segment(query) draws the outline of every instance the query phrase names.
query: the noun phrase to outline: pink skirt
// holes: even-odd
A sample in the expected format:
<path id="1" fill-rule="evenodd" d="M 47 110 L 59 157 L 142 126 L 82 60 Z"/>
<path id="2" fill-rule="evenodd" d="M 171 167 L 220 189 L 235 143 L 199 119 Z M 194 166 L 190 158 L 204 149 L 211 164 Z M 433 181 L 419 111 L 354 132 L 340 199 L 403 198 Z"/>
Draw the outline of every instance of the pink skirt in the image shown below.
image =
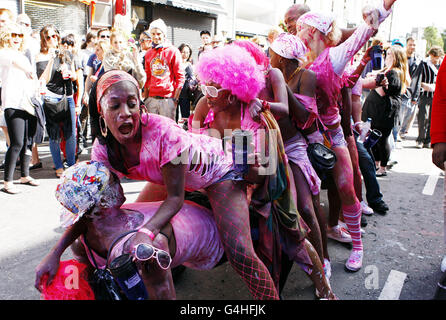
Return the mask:
<path id="1" fill-rule="evenodd" d="M 303 137 L 299 131 L 294 137 L 284 142 L 285 152 L 288 158 L 288 161 L 293 163 L 299 167 L 307 181 L 311 191 L 314 196 L 320 193 L 321 181 L 316 172 L 312 166 L 307 154 L 307 149 L 308 145 L 304 137 Z"/>

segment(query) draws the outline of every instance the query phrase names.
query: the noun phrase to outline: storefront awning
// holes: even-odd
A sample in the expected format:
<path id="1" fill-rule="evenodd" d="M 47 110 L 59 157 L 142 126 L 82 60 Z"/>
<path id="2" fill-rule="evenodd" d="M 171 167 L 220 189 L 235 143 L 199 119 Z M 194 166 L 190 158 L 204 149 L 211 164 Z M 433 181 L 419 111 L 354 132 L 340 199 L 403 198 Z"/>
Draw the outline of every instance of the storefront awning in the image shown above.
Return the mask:
<path id="1" fill-rule="evenodd" d="M 226 12 L 219 1 L 210 3 L 211 2 L 200 0 L 186 0 L 188 1 L 180 0 L 141 0 L 145 2 L 150 2 L 163 5 L 170 6 L 182 9 L 211 14 L 225 14 Z"/>

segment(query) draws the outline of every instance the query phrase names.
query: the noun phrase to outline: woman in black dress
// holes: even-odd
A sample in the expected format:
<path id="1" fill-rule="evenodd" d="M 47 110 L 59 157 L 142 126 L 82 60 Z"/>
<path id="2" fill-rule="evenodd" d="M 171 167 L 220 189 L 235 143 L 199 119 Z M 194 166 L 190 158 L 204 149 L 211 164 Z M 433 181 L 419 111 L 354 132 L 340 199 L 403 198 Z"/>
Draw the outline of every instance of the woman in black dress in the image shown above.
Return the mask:
<path id="1" fill-rule="evenodd" d="M 385 63 L 386 67 L 382 72 L 387 79 L 388 85 L 379 87 L 371 91 L 366 100 L 363 107 L 362 117 L 362 121 L 366 122 L 368 118 L 372 118 L 371 128 L 381 131 L 382 136 L 376 145 L 372 149 L 375 161 L 380 164 L 376 176 L 387 176 L 386 168 L 389 158 L 391 149 L 388 140 L 388 138 L 391 133 L 395 123 L 395 118 L 401 105 L 401 96 L 405 91 L 409 84 L 410 78 L 408 74 L 407 59 L 405 51 L 399 45 L 394 45 L 387 50 Z"/>

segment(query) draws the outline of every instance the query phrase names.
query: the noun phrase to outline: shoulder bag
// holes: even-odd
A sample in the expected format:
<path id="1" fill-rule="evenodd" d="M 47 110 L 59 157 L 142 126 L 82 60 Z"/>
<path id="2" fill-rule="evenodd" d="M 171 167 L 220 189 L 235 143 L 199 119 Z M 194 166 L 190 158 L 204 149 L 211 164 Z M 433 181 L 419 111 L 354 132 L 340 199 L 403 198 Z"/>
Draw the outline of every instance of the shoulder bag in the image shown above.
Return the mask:
<path id="1" fill-rule="evenodd" d="M 104 269 L 100 269 L 95 261 L 93 253 L 87 242 L 86 236 L 84 234 L 84 242 L 87 247 L 94 264 L 95 270 L 92 276 L 91 283 L 95 296 L 95 300 L 127 300 L 127 298 L 120 288 L 109 269 L 109 261 L 111 254 L 113 248 L 117 242 L 128 234 L 137 232 L 139 230 L 131 230 L 120 235 L 114 239 L 108 251 L 107 257 L 107 261 L 106 265 Z"/>

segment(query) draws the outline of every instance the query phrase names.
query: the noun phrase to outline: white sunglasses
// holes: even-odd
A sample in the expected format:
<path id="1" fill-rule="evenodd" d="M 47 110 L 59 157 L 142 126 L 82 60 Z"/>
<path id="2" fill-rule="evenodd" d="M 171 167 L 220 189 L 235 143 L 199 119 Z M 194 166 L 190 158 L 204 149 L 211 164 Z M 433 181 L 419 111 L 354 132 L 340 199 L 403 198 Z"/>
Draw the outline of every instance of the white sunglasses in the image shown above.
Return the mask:
<path id="1" fill-rule="evenodd" d="M 204 95 L 207 95 L 213 98 L 216 98 L 218 95 L 220 91 L 225 90 L 224 88 L 218 89 L 213 86 L 209 86 L 202 84 L 201 86 L 201 90 Z"/>

